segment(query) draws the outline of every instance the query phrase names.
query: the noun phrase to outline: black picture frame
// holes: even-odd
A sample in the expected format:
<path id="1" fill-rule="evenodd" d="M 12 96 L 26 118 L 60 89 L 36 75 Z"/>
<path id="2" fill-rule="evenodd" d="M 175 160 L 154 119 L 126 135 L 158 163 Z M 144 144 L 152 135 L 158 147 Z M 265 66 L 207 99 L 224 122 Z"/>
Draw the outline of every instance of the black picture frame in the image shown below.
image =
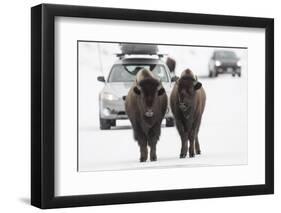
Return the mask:
<path id="1" fill-rule="evenodd" d="M 171 12 L 107 8 L 97 7 L 74 6 L 46 4 L 42 4 L 31 8 L 31 204 L 37 207 L 45 209 L 52 208 L 114 204 L 148 202 L 176 200 L 206 198 L 268 194 L 274 193 L 274 19 L 268 18 L 215 15 Z M 54 21 L 56 16 L 88 18 L 99 18 L 103 19 L 174 23 L 208 25 L 245 27 L 265 29 L 265 45 L 266 43 L 265 54 L 265 100 L 266 104 L 265 109 L 265 184 L 257 185 L 236 186 L 192 189 L 185 189 L 121 193 L 69 196 L 64 196 L 56 197 L 54 194 L 55 185 L 54 154 L 55 109 L 54 66 Z"/>

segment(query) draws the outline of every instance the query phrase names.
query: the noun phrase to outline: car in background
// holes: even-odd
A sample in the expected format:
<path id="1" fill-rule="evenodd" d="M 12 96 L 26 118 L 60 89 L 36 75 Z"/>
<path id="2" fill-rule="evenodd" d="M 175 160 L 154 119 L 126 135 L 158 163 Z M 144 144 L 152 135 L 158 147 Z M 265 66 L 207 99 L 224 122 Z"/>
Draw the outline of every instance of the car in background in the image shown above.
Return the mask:
<path id="1" fill-rule="evenodd" d="M 163 55 L 159 54 L 148 54 L 142 55 L 145 53 L 141 51 L 133 54 L 132 53 L 128 54 L 117 54 L 118 59 L 113 65 L 106 80 L 104 76 L 99 76 L 97 80 L 105 83 L 103 88 L 99 95 L 99 106 L 100 128 L 102 130 L 111 128 L 111 126 L 116 126 L 116 120 L 129 119 L 125 111 L 125 105 L 123 97 L 127 95 L 129 90 L 132 85 L 137 73 L 143 68 L 145 68 L 152 71 L 152 72 L 161 82 L 166 91 L 168 96 L 169 96 L 176 78 L 171 76 L 170 71 L 168 67 L 162 59 Z M 166 123 L 166 127 L 174 126 L 174 121 L 173 116 L 169 107 L 165 115 Z"/>
<path id="2" fill-rule="evenodd" d="M 230 73 L 233 77 L 236 75 L 240 77 L 241 75 L 241 62 L 240 60 L 235 53 L 235 52 L 227 50 L 215 50 L 209 62 L 209 77 L 216 77 L 220 74 Z"/>

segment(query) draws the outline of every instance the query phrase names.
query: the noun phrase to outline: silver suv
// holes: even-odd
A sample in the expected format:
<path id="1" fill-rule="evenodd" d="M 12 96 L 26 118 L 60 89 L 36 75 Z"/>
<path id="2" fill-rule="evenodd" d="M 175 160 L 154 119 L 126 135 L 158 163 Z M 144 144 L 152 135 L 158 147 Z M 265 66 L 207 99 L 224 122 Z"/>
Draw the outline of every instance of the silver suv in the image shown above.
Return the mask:
<path id="1" fill-rule="evenodd" d="M 119 59 L 112 67 L 108 76 L 107 80 L 105 80 L 104 76 L 99 76 L 97 80 L 105 83 L 103 88 L 99 95 L 99 105 L 100 125 L 100 129 L 110 129 L 111 126 L 116 126 L 116 120 L 121 119 L 128 119 L 125 111 L 125 107 L 123 97 L 127 95 L 130 88 L 133 82 L 138 71 L 144 68 L 148 69 L 152 71 L 154 75 L 160 79 L 169 97 L 171 91 L 176 77 L 172 75 L 167 65 L 161 59 L 164 55 L 159 55 L 136 56 L 124 57 L 126 56 L 121 54 L 117 55 Z M 165 118 L 167 127 L 174 126 L 174 122 L 172 114 L 170 108 L 168 108 Z"/>

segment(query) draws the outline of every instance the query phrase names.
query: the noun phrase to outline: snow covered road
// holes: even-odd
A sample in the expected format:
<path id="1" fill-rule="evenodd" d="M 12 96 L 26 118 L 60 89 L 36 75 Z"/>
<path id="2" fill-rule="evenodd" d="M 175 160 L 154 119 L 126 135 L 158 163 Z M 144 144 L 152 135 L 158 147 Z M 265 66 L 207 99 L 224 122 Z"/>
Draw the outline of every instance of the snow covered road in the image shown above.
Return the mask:
<path id="1" fill-rule="evenodd" d="M 137 143 L 133 140 L 132 131 L 128 120 L 117 121 L 117 126 L 109 130 L 100 130 L 98 120 L 96 118 L 91 125 L 81 125 L 79 128 L 79 154 L 78 159 L 79 171 L 92 171 L 115 170 L 179 167 L 215 166 L 228 165 L 236 165 L 247 164 L 247 86 L 247 79 L 245 76 L 233 78 L 229 75 L 225 75 L 215 79 L 205 78 L 200 78 L 207 94 L 207 101 L 201 127 L 199 134 L 199 138 L 202 154 L 192 158 L 179 159 L 180 148 L 181 146 L 180 138 L 175 127 L 168 127 L 162 126 L 162 134 L 157 146 L 158 161 L 142 163 L 139 162 L 139 149 Z"/>

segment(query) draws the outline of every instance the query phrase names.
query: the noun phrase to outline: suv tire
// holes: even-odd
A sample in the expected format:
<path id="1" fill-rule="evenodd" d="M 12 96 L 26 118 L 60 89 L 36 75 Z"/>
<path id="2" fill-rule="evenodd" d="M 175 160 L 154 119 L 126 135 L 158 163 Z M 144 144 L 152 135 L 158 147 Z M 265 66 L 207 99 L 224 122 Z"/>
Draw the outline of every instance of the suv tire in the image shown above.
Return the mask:
<path id="1" fill-rule="evenodd" d="M 174 119 L 172 118 L 166 118 L 166 127 L 172 127 L 176 124 L 174 124 Z"/>
<path id="2" fill-rule="evenodd" d="M 111 120 L 105 119 L 100 118 L 100 129 L 102 130 L 106 130 L 110 129 L 111 125 Z"/>

